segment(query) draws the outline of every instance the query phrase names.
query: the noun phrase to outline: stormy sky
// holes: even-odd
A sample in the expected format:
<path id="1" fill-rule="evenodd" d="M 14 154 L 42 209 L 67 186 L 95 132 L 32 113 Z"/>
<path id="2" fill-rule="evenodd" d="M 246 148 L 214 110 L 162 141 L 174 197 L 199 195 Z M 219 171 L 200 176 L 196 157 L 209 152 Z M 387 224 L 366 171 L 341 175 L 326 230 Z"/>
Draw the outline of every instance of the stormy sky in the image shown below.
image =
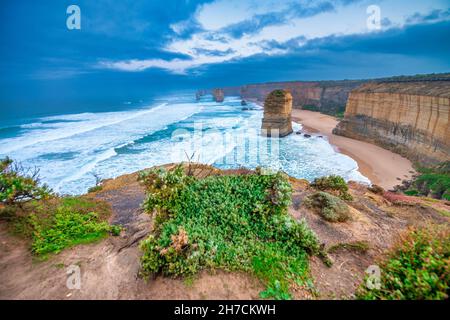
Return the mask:
<path id="1" fill-rule="evenodd" d="M 406 74 L 449 72 L 450 68 L 450 2 L 445 0 L 358 0 L 207 0 L 203 1 L 187 0 L 40 0 L 5 0 L 0 7 L 0 110 L 4 117 L 14 108 L 31 111 L 41 108 L 61 108 L 94 110 L 99 105 L 109 105 L 151 97 L 160 93 L 186 89 L 274 81 L 297 80 L 361 79 Z M 80 29 L 70 30 L 67 26 L 67 9 L 71 4 L 80 7 Z"/>

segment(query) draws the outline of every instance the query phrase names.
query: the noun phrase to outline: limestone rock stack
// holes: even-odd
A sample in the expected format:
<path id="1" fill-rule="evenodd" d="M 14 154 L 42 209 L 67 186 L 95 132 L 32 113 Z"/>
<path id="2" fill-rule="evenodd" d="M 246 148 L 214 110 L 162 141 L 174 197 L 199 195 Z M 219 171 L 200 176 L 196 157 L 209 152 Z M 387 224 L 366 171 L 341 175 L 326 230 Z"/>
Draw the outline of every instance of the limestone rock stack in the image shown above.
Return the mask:
<path id="1" fill-rule="evenodd" d="M 373 143 L 396 152 L 421 165 L 432 165 L 444 161 L 450 160 L 450 81 L 413 81 L 409 82 L 386 82 L 365 84 L 351 92 L 346 108 L 344 120 L 340 122 L 332 133 Z"/>
<path id="2" fill-rule="evenodd" d="M 196 95 L 195 93 L 196 99 L 198 102 L 201 98 L 202 97 L 205 95 L 206 95 L 206 91 L 204 90 L 197 90 Z"/>
<path id="3" fill-rule="evenodd" d="M 266 136 L 274 136 L 283 137 L 288 135 L 293 132 L 291 119 L 292 105 L 292 96 L 290 92 L 283 90 L 273 90 L 266 98 L 264 105 L 264 114 L 262 122 L 262 134 Z"/>
<path id="4" fill-rule="evenodd" d="M 219 102 L 219 103 L 224 101 L 224 91 L 221 89 L 214 89 L 212 93 L 213 94 L 213 98 L 215 102 Z"/>

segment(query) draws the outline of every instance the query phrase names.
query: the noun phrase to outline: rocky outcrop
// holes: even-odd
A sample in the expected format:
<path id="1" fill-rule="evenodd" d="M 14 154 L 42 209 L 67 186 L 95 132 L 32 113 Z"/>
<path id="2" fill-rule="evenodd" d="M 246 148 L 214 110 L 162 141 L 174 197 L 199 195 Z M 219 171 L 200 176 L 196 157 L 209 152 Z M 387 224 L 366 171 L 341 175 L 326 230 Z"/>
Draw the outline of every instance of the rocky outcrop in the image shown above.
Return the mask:
<path id="1" fill-rule="evenodd" d="M 409 81 L 405 82 L 392 82 L 368 83 L 351 92 L 346 108 L 344 120 L 340 122 L 332 133 L 373 143 L 402 155 L 414 162 L 424 165 L 429 165 L 450 160 L 450 81 Z"/>
<path id="2" fill-rule="evenodd" d="M 214 89 L 212 93 L 213 94 L 213 98 L 215 102 L 219 102 L 219 103 L 224 101 L 224 91 L 221 89 Z"/>
<path id="3" fill-rule="evenodd" d="M 198 101 L 207 93 L 203 90 L 198 90 L 195 95 L 196 96 L 196 100 Z"/>
<path id="4" fill-rule="evenodd" d="M 266 136 L 273 136 L 283 137 L 288 135 L 293 132 L 291 119 L 292 105 L 292 96 L 290 92 L 283 90 L 275 90 L 268 95 L 264 104 L 264 114 L 262 122 L 262 134 Z"/>

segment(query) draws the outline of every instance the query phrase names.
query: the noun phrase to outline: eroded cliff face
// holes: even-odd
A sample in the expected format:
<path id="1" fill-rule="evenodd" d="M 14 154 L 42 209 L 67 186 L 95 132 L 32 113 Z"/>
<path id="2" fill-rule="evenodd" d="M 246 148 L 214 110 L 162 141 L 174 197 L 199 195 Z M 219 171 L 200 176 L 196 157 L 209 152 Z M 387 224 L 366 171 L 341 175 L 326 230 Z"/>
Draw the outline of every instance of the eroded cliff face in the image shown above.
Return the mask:
<path id="1" fill-rule="evenodd" d="M 262 134 L 266 136 L 279 137 L 283 137 L 288 135 L 293 132 L 291 119 L 292 105 L 292 96 L 290 92 L 283 90 L 275 90 L 268 95 L 264 104 L 264 114 L 262 122 Z"/>
<path id="2" fill-rule="evenodd" d="M 346 108 L 344 120 L 334 129 L 333 133 L 344 136 L 370 142 L 400 154 L 422 165 L 430 165 L 450 160 L 450 81 L 418 81 L 416 82 L 400 82 L 368 83 L 351 92 Z"/>
<path id="3" fill-rule="evenodd" d="M 312 107 L 323 113 L 334 114 L 340 111 L 344 111 L 348 96 L 351 91 L 363 83 L 362 81 L 329 81 L 307 82 L 288 82 L 270 83 L 246 85 L 241 88 L 241 95 L 242 99 L 264 101 L 271 91 L 278 89 L 288 90 L 292 94 L 293 100 L 293 108 Z"/>

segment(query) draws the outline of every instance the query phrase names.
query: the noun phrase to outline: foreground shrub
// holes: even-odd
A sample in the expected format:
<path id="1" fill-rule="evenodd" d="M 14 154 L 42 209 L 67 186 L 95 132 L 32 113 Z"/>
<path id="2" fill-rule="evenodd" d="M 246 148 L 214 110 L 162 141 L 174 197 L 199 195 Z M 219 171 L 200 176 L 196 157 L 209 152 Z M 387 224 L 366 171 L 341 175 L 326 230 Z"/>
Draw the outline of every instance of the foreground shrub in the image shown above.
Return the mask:
<path id="1" fill-rule="evenodd" d="M 289 286 L 294 281 L 300 283 L 308 277 L 308 254 L 315 254 L 319 252 L 319 245 L 315 235 L 304 222 L 296 222 L 287 212 L 287 208 L 290 203 L 291 189 L 286 176 L 280 173 L 273 175 L 260 175 L 256 174 L 221 176 L 211 176 L 201 180 L 184 174 L 183 168 L 179 166 L 173 172 L 162 169 L 150 170 L 142 173 L 140 179 L 147 188 L 148 195 L 143 207 L 149 212 L 156 210 L 155 233 L 141 243 L 141 248 L 144 252 L 141 260 L 142 268 L 145 275 L 161 273 L 176 276 L 191 275 L 205 268 L 221 268 L 225 270 L 238 270 L 253 273 L 266 284 L 267 289 L 260 294 L 263 298 L 290 299 Z"/>
<path id="2" fill-rule="evenodd" d="M 40 199 L 48 197 L 50 195 L 50 191 L 48 187 L 44 185 L 42 186 L 39 185 L 38 170 L 26 170 L 18 164 L 15 164 L 10 158 L 0 159 L 0 203 L 4 203 L 6 205 L 12 205 L 36 199 Z"/>
<path id="3" fill-rule="evenodd" d="M 305 198 L 304 201 L 304 205 L 318 212 L 322 218 L 328 221 L 333 222 L 342 222 L 347 221 L 350 217 L 350 210 L 347 204 L 339 198 L 325 192 L 319 191 Z"/>
<path id="4" fill-rule="evenodd" d="M 450 280 L 450 232 L 448 226 L 440 226 L 438 227 L 428 227 L 424 229 L 412 229 L 402 237 L 397 245 L 390 253 L 385 261 L 380 264 L 381 272 L 381 288 L 371 290 L 362 285 L 356 296 L 361 299 L 393 299 L 400 300 L 448 299 Z"/>
<path id="5" fill-rule="evenodd" d="M 348 193 L 348 186 L 344 179 L 340 176 L 334 175 L 329 175 L 331 176 L 316 178 L 311 184 L 312 187 L 321 191 L 328 191 L 334 193 L 342 199 L 350 201 L 354 198 Z"/>
<path id="6" fill-rule="evenodd" d="M 58 253 L 65 248 L 82 243 L 89 243 L 103 238 L 110 233 L 117 235 L 120 231 L 119 226 L 111 226 L 104 220 L 109 214 L 109 209 L 105 204 L 91 200 L 78 197 L 69 197 L 65 198 L 55 198 L 49 201 L 32 201 L 22 208 L 7 207 L 10 209 L 3 212 L 2 217 L 8 219 L 13 227 L 13 231 L 32 240 L 31 248 L 33 253 L 44 258 L 48 253 Z"/>

